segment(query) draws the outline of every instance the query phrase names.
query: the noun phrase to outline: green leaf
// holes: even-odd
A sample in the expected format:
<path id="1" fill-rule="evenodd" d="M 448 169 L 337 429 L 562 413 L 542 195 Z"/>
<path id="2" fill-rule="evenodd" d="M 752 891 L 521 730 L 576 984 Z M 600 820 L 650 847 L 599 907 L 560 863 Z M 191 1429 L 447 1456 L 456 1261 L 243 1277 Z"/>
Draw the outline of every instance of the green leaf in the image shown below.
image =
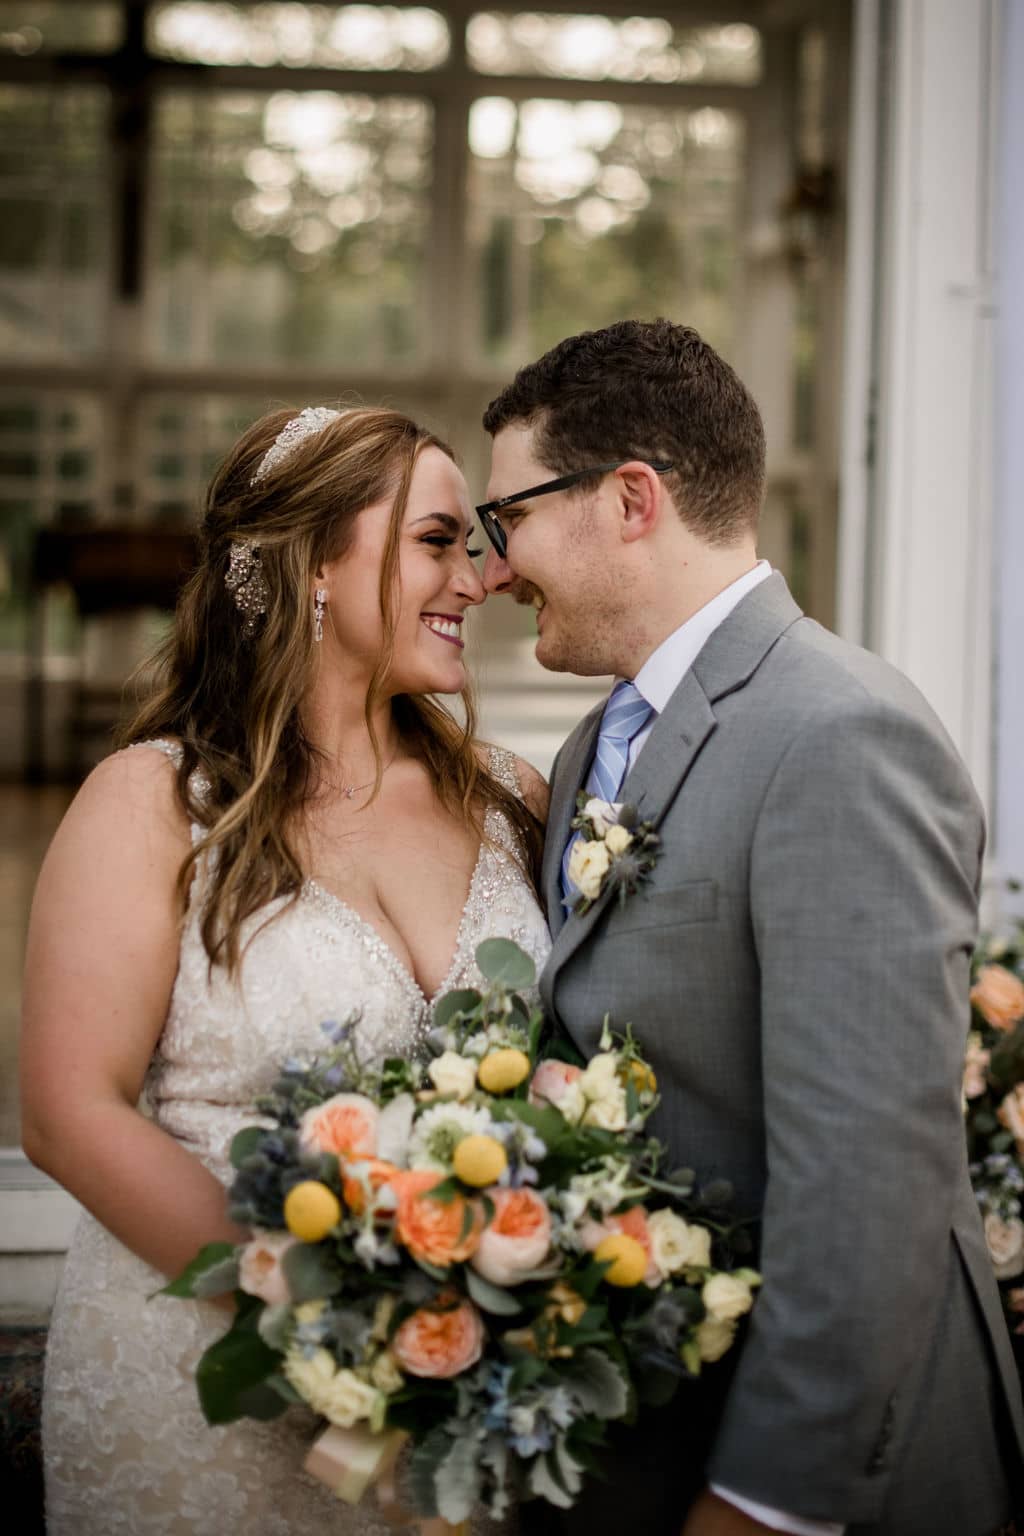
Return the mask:
<path id="1" fill-rule="evenodd" d="M 604 1354 L 597 1350 L 587 1349 L 579 1353 L 561 1367 L 559 1373 L 585 1412 L 603 1419 L 620 1419 L 627 1410 L 629 1398 L 628 1383 L 619 1368 Z"/>
<path id="2" fill-rule="evenodd" d="M 518 1314 L 522 1309 L 515 1297 L 508 1291 L 487 1280 L 471 1267 L 467 1265 L 464 1272 L 467 1290 L 472 1300 L 484 1311 L 497 1316 L 512 1316 Z"/>
<path id="3" fill-rule="evenodd" d="M 297 1243 L 284 1253 L 281 1263 L 292 1301 L 297 1303 L 329 1297 L 336 1289 L 339 1276 L 339 1268 L 330 1251 L 322 1245 Z"/>
<path id="4" fill-rule="evenodd" d="M 468 1014 L 473 1012 L 481 1003 L 481 993 L 474 989 L 462 989 L 449 992 L 439 999 L 434 1008 L 433 1015 L 434 1027 L 440 1029 L 445 1028 L 457 1014 Z"/>
<path id="5" fill-rule="evenodd" d="M 292 1308 L 286 1303 L 265 1306 L 257 1319 L 257 1329 L 260 1336 L 269 1347 L 283 1353 L 285 1348 L 287 1335 L 291 1326 Z"/>
<path id="6" fill-rule="evenodd" d="M 224 1242 L 215 1242 L 204 1246 L 175 1279 L 155 1294 L 160 1294 L 188 1298 L 207 1297 L 232 1291 L 237 1286 L 237 1259 L 234 1245 Z M 217 1281 L 217 1289 L 205 1289 L 201 1291 L 197 1288 L 203 1277 L 212 1274 Z M 228 1278 L 228 1265 L 233 1266 L 233 1274 Z M 221 1278 L 226 1279 L 226 1283 L 219 1283 Z"/>
<path id="7" fill-rule="evenodd" d="M 237 1399 L 237 1406 L 242 1416 L 262 1421 L 269 1421 L 280 1417 L 287 1409 L 289 1404 L 270 1382 L 262 1382 L 255 1385 L 239 1393 Z"/>
<path id="8" fill-rule="evenodd" d="M 482 1481 L 477 1442 L 469 1436 L 463 1435 L 451 1442 L 448 1452 L 438 1467 L 434 1479 L 439 1515 L 453 1526 L 468 1520 L 473 1507 L 479 1500 Z"/>
<path id="9" fill-rule="evenodd" d="M 570 1509 L 574 1502 L 574 1494 L 571 1490 L 571 1481 L 566 1475 L 566 1468 L 554 1451 L 536 1458 L 530 1468 L 528 1483 L 531 1492 L 559 1508 Z M 568 1463 L 575 1468 L 576 1464 L 567 1458 Z M 576 1492 L 580 1480 L 576 1478 Z"/>
<path id="10" fill-rule="evenodd" d="M 264 1382 L 279 1364 L 279 1355 L 267 1346 L 257 1333 L 244 1329 L 233 1328 L 205 1351 L 198 1364 L 196 1378 L 202 1410 L 208 1422 L 213 1425 L 227 1423 L 245 1415 L 244 1397 L 249 1390 Z"/>
<path id="11" fill-rule="evenodd" d="M 436 1474 L 449 1449 L 450 1441 L 444 1430 L 436 1427 L 414 1445 L 409 1457 L 408 1470 L 408 1481 L 411 1499 L 416 1511 L 424 1517 L 436 1517 L 438 1513 Z"/>
<path id="12" fill-rule="evenodd" d="M 264 1136 L 268 1134 L 265 1128 L 258 1126 L 250 1126 L 242 1129 L 233 1137 L 230 1148 L 230 1158 L 231 1164 L 235 1169 L 239 1169 L 247 1158 L 257 1151 Z"/>
<path id="13" fill-rule="evenodd" d="M 481 972 L 492 984 L 504 986 L 511 992 L 532 986 L 536 978 L 536 967 L 533 958 L 511 940 L 499 938 L 484 940 L 476 949 L 475 960 Z"/>

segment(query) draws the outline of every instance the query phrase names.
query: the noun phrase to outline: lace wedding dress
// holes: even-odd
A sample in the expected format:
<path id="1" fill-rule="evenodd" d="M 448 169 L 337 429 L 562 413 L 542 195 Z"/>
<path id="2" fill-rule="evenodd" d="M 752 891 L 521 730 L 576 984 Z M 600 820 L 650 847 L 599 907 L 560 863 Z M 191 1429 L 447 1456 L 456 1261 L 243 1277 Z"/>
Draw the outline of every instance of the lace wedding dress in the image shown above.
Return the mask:
<path id="1" fill-rule="evenodd" d="M 192 1536 L 214 1530 L 218 1536 L 383 1536 L 392 1530 L 369 1499 L 353 1510 L 300 1470 L 317 1421 L 297 1406 L 270 1424 L 246 1420 L 213 1430 L 200 1415 L 193 1372 L 201 1353 L 225 1328 L 226 1314 L 214 1305 L 153 1295 L 166 1281 L 85 1213 L 71 1244 L 50 1327 L 43 1406 L 48 1536 Z M 283 1058 L 323 1047 L 322 1022 L 358 1011 L 362 1053 L 412 1055 L 423 1046 L 432 1006 L 402 962 L 367 922 L 329 891 L 307 880 L 298 900 L 267 925 L 268 907 L 250 919 L 252 937 L 237 984 L 218 969 L 210 976 L 200 931 L 205 872 L 199 869 L 186 919 L 169 1013 L 147 1076 L 144 1101 L 156 1122 L 196 1154 L 226 1184 L 231 1178 L 228 1156 L 233 1134 L 252 1119 L 251 1103 L 272 1081 Z M 542 962 L 550 945 L 542 914 L 509 851 L 512 833 L 500 811 L 490 810 L 448 974 L 438 992 L 481 984 L 473 953 L 483 937 L 507 935 Z M 518 794 L 513 756 L 492 747 L 491 771 Z M 155 741 L 132 750 L 156 747 L 174 757 L 175 746 Z"/>

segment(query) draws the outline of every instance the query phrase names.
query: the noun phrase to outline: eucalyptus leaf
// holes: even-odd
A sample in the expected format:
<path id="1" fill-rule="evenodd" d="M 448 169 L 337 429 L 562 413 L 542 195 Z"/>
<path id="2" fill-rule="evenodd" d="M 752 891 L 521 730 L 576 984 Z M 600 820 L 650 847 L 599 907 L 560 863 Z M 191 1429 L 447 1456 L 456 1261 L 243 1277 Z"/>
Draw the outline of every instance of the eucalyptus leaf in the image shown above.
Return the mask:
<path id="1" fill-rule="evenodd" d="M 606 1355 L 596 1350 L 583 1350 L 564 1364 L 559 1373 L 585 1412 L 603 1419 L 618 1419 L 626 1413 L 629 1394 L 628 1383 L 619 1369 Z"/>
<path id="2" fill-rule="evenodd" d="M 281 1352 L 285 1349 L 287 1335 L 290 1329 L 293 1309 L 286 1303 L 265 1306 L 257 1321 L 257 1329 L 260 1336 L 269 1347 Z"/>
<path id="3" fill-rule="evenodd" d="M 209 1299 L 232 1292 L 237 1288 L 239 1276 L 239 1260 L 233 1253 L 219 1262 L 211 1265 L 195 1276 L 193 1283 L 193 1295 L 198 1299 Z"/>
<path id="4" fill-rule="evenodd" d="M 476 1272 L 471 1266 L 467 1266 L 464 1272 L 467 1289 L 472 1300 L 484 1311 L 496 1316 L 514 1316 L 522 1310 L 520 1304 L 510 1292 L 487 1280 Z"/>
<path id="5" fill-rule="evenodd" d="M 196 1288 L 197 1283 L 206 1272 L 218 1270 L 227 1261 L 235 1261 L 235 1246 L 225 1242 L 216 1242 L 205 1245 L 176 1278 L 159 1291 L 152 1293 L 185 1298 L 195 1298 L 200 1294 Z M 237 1262 L 235 1278 L 222 1287 L 223 1292 L 233 1290 L 237 1282 Z M 206 1295 L 220 1294 L 210 1290 Z"/>
<path id="6" fill-rule="evenodd" d="M 257 1126 L 248 1126 L 236 1133 L 232 1140 L 230 1148 L 230 1162 L 234 1168 L 239 1169 L 248 1157 L 259 1150 L 261 1141 L 267 1133 L 264 1127 Z"/>
<path id="7" fill-rule="evenodd" d="M 446 993 L 435 1005 L 433 1016 L 434 1028 L 444 1029 L 457 1014 L 468 1014 L 473 1012 L 481 1003 L 481 993 L 474 989 L 461 989 Z"/>
<path id="8" fill-rule="evenodd" d="M 292 1300 L 297 1303 L 320 1299 L 331 1295 L 337 1287 L 339 1272 L 338 1266 L 329 1250 L 321 1245 L 296 1243 L 283 1254 L 281 1264 Z"/>
<path id="9" fill-rule="evenodd" d="M 477 948 L 475 954 L 476 962 L 482 974 L 492 983 L 514 991 L 532 986 L 536 978 L 536 968 L 534 959 L 511 940 L 499 938 L 484 940 Z"/>

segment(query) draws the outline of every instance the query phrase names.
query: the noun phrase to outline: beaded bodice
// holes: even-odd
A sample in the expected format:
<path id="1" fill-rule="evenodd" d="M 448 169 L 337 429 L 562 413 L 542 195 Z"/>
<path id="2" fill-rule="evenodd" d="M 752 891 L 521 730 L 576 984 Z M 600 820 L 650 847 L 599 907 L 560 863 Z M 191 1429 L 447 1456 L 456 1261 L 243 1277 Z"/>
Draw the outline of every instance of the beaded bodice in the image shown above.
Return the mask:
<path id="1" fill-rule="evenodd" d="M 252 1101 L 269 1087 L 286 1056 L 313 1052 L 323 1046 L 322 1022 L 358 1015 L 356 1038 L 362 1057 L 414 1053 L 423 1048 L 433 1005 L 401 960 L 371 925 L 336 895 L 308 879 L 296 899 L 283 898 L 252 915 L 242 932 L 243 956 L 238 977 L 229 977 L 222 966 L 210 969 L 200 930 L 210 871 L 200 863 L 184 924 L 179 961 L 168 1017 L 147 1076 L 146 1097 L 156 1121 L 195 1152 L 222 1180 L 228 1177 L 228 1152 L 233 1134 L 252 1117 Z M 543 916 L 512 855 L 512 832 L 501 812 L 492 808 L 486 815 L 485 836 L 474 869 L 448 972 L 437 994 L 482 982 L 473 957 L 480 940 L 493 935 L 512 938 L 542 963 L 550 946 Z M 513 754 L 491 747 L 490 771 L 506 786 L 518 792 Z M 179 749 L 169 741 L 146 743 L 176 758 Z"/>

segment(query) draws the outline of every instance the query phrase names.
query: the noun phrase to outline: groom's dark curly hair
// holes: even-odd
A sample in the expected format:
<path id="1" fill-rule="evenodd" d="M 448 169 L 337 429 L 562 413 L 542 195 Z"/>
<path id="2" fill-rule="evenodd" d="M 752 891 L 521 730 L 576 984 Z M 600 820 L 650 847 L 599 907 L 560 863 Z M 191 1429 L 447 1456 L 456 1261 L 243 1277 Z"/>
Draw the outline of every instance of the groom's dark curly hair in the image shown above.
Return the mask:
<path id="1" fill-rule="evenodd" d="M 521 368 L 513 380 L 488 406 L 482 422 L 492 437 L 509 425 L 534 426 L 536 454 L 557 476 L 620 457 L 671 461 L 675 470 L 664 478 L 686 525 L 712 544 L 728 545 L 757 526 L 764 490 L 765 462 L 764 428 L 756 403 L 735 372 L 694 329 L 659 319 L 651 321 L 627 320 L 565 339 L 536 361 Z"/>

